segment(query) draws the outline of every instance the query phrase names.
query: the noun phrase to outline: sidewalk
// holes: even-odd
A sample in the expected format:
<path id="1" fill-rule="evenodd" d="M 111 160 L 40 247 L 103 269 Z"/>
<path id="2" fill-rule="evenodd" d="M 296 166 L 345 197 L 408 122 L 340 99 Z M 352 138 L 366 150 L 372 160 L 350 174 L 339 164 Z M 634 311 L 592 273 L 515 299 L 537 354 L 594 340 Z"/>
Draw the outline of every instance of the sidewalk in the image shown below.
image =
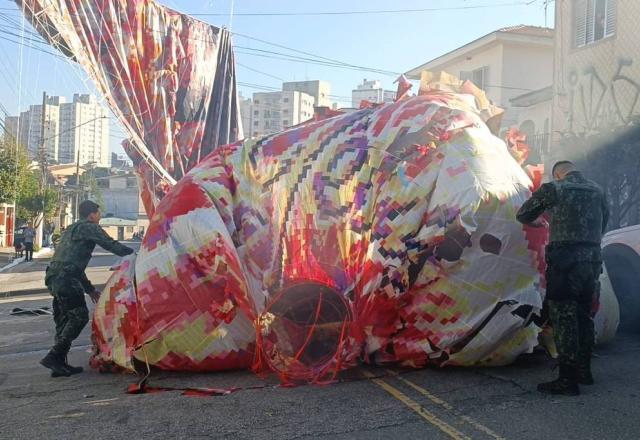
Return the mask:
<path id="1" fill-rule="evenodd" d="M 13 262 L 15 251 L 13 247 L 0 247 L 0 271 L 4 267 L 12 262 Z"/>
<path id="2" fill-rule="evenodd" d="M 14 258 L 15 254 L 15 251 L 13 247 L 0 247 L 0 273 L 1 273 L 15 266 L 20 263 L 24 262 L 24 257 Z M 38 251 L 33 253 L 33 258 L 46 258 L 52 255 L 53 249 L 48 247 L 44 247 Z"/>

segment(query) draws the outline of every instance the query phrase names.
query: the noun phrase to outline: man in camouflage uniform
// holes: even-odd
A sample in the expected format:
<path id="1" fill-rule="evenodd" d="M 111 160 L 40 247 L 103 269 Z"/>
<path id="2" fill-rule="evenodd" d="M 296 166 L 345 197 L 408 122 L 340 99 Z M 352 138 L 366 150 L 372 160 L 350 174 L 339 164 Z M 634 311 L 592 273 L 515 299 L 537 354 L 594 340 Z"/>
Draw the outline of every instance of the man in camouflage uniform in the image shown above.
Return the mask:
<path id="1" fill-rule="evenodd" d="M 554 181 L 543 184 L 521 208 L 517 214 L 518 222 L 534 226 L 543 226 L 545 221 L 538 217 L 545 212 L 550 213 L 550 237 L 546 252 L 547 269 L 546 274 L 547 289 L 546 294 L 546 304 L 554 331 L 554 338 L 558 351 L 559 379 L 538 385 L 539 392 L 550 394 L 579 395 L 578 384 L 593 385 L 591 370 L 591 355 L 594 339 L 592 304 L 598 288 L 598 279 L 602 269 L 601 241 L 608 219 L 608 207 L 605 195 L 600 186 L 584 177 L 571 162 L 562 161 L 555 164 L 552 171 Z"/>
<path id="2" fill-rule="evenodd" d="M 82 367 L 73 367 L 68 364 L 66 358 L 72 343 L 79 335 L 89 320 L 89 315 L 84 296 L 85 291 L 95 304 L 100 296 L 84 273 L 96 244 L 119 256 L 124 256 L 133 253 L 132 249 L 109 237 L 99 225 L 101 215 L 98 204 L 88 200 L 81 203 L 79 207 L 80 219 L 65 230 L 61 236 L 50 264 L 46 272 L 45 283 L 53 297 L 53 315 L 56 329 L 54 345 L 50 351 L 40 362 L 45 367 L 51 369 L 53 377 L 66 376 L 82 372 Z"/>

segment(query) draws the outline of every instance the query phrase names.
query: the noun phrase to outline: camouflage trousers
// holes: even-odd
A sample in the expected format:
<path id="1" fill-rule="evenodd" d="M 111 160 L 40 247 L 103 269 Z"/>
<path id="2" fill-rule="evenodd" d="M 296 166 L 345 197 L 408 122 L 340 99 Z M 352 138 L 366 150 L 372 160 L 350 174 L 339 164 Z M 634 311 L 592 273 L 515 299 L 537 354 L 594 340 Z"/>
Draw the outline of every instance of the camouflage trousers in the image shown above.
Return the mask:
<path id="1" fill-rule="evenodd" d="M 554 338 L 558 352 L 558 361 L 560 365 L 565 365 L 573 368 L 586 369 L 590 367 L 591 354 L 594 343 L 594 326 L 592 316 L 592 305 L 597 292 L 600 263 L 579 262 L 564 270 L 561 278 L 559 273 L 551 274 L 552 278 L 548 289 L 564 289 L 563 295 L 557 291 L 553 292 L 548 302 L 549 315 L 554 331 Z M 560 278 L 564 279 L 562 283 L 557 282 Z"/>
<path id="2" fill-rule="evenodd" d="M 69 351 L 72 343 L 79 335 L 90 319 L 84 296 L 84 290 L 80 280 L 75 277 L 66 275 L 50 277 L 47 281 L 47 286 L 53 297 L 53 314 L 55 325 L 55 334 L 54 345 L 51 351 L 55 353 L 66 355 Z"/>

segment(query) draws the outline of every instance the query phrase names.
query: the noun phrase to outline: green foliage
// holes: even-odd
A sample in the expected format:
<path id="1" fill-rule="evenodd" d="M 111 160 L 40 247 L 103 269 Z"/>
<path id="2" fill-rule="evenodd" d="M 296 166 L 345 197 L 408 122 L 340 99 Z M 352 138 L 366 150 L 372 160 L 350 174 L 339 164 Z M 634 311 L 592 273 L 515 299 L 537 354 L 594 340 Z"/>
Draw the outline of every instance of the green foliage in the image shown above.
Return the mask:
<path id="1" fill-rule="evenodd" d="M 80 175 L 80 188 L 81 192 L 80 199 L 82 200 L 89 198 L 104 207 L 103 195 L 97 179 L 109 174 L 109 168 L 95 168 L 87 171 Z M 68 177 L 66 184 L 69 187 L 76 187 L 76 176 L 75 174 Z"/>
<path id="2" fill-rule="evenodd" d="M 80 176 L 80 182 L 83 187 L 87 189 L 91 197 L 89 197 L 101 206 L 104 206 L 104 201 L 103 197 L 102 192 L 98 184 L 97 177 L 95 171 L 100 170 L 98 169 L 86 172 Z"/>
<path id="3" fill-rule="evenodd" d="M 0 140 L 0 203 L 13 203 L 18 196 L 24 184 L 24 180 L 27 179 L 29 172 L 29 161 L 25 149 L 20 147 L 16 148 L 16 144 L 5 137 Z"/>
<path id="4" fill-rule="evenodd" d="M 56 213 L 58 206 L 59 196 L 56 190 L 49 188 L 42 189 L 41 180 L 41 173 L 39 170 L 26 173 L 18 199 L 16 214 L 18 218 L 36 223 L 38 216 L 42 213 L 44 207 L 44 215 L 45 221 L 49 221 Z"/>

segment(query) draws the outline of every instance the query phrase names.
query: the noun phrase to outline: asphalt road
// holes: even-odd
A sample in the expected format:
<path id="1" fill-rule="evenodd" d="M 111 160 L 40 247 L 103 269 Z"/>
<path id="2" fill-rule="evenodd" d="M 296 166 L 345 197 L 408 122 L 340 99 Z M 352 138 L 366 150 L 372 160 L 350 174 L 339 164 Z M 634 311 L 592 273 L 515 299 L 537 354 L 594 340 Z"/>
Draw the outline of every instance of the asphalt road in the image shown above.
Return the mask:
<path id="1" fill-rule="evenodd" d="M 542 355 L 525 356 L 512 366 L 497 368 L 452 368 L 405 371 L 394 368 L 361 367 L 345 373 L 341 383 L 325 386 L 279 387 L 276 377 L 261 378 L 249 372 L 240 371 L 214 374 L 152 373 L 150 384 L 156 386 L 239 389 L 231 394 L 212 397 L 187 397 L 176 391 L 137 395 L 125 394 L 127 386 L 137 381 L 134 375 L 100 374 L 88 368 L 89 328 L 85 329 L 69 356 L 73 365 L 84 365 L 87 372 L 70 378 L 50 378 L 47 370 L 37 364 L 52 342 L 53 323 L 50 316 L 11 316 L 10 312 L 14 307 L 35 308 L 51 305 L 47 295 L 0 299 L 0 439 L 59 438 L 63 439 L 178 438 L 272 439 L 276 438 L 387 439 L 421 438 L 436 439 L 640 439 L 640 336 L 620 335 L 608 346 L 598 348 L 594 362 L 596 385 L 583 388 L 580 397 L 547 397 L 535 392 L 536 383 L 553 377 L 552 362 Z M 105 277 L 114 258 L 100 255 L 94 259 L 90 278 Z M 42 271 L 32 270 L 32 277 L 42 276 Z"/>

